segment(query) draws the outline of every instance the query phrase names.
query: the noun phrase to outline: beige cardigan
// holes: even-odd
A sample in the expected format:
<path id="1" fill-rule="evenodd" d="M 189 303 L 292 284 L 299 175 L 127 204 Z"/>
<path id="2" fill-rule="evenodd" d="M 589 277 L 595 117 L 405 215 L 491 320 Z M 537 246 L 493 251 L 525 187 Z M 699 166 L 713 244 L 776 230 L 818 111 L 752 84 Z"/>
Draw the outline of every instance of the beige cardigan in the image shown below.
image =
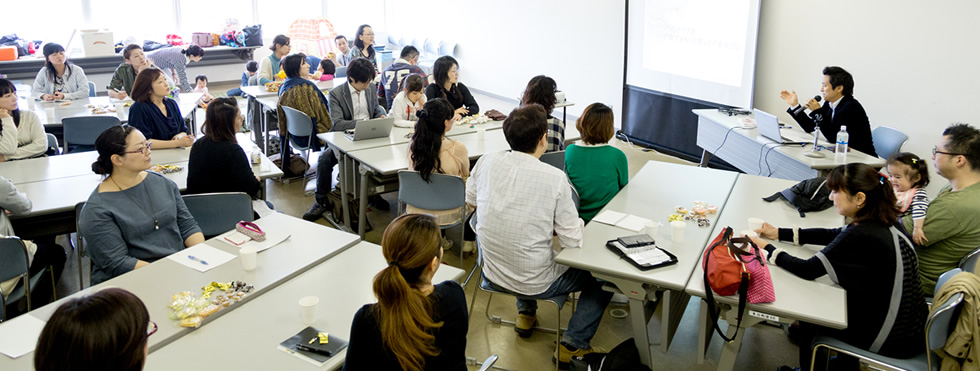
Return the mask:
<path id="1" fill-rule="evenodd" d="M 20 125 L 15 127 L 13 117 L 3 118 L 0 122 L 2 126 L 2 132 L 0 132 L 0 152 L 6 160 L 11 160 L 27 158 L 37 156 L 45 153 L 47 149 L 47 138 L 43 127 L 38 117 L 34 112 L 30 111 L 20 110 Z"/>
<path id="2" fill-rule="evenodd" d="M 458 141 L 443 137 L 439 155 L 441 169 L 439 173 L 461 177 L 465 183 L 470 174 L 468 151 L 464 145 Z M 441 225 L 447 225 L 452 224 L 458 221 L 459 209 L 445 210 L 428 210 L 417 208 L 411 205 L 406 205 L 406 212 L 416 214 L 430 214 L 436 217 L 437 222 Z M 414 170 L 414 163 L 411 159 L 411 149 L 409 149 L 409 170 Z"/>
<path id="3" fill-rule="evenodd" d="M 941 360 L 941 371 L 975 371 L 980 370 L 980 326 L 978 322 L 980 315 L 980 277 L 972 273 L 966 272 L 961 272 L 949 279 L 936 294 L 933 303 L 933 310 L 938 307 L 937 303 L 943 303 L 956 293 L 965 293 L 959 317 L 944 346 L 937 353 Z"/>

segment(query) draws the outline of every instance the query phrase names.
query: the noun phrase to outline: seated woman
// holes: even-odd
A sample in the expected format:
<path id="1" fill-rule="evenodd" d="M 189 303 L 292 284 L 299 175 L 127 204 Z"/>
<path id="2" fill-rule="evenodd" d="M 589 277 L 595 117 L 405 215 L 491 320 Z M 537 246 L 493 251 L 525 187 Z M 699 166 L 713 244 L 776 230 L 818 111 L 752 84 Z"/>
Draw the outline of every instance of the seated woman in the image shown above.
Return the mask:
<path id="1" fill-rule="evenodd" d="M 88 97 L 90 92 L 87 78 L 82 68 L 76 65 L 69 63 L 64 49 L 60 44 L 48 43 L 43 48 L 43 53 L 45 57 L 45 67 L 42 67 L 34 81 L 32 92 L 33 98 L 48 101 L 66 99 L 84 99 Z"/>
<path id="2" fill-rule="evenodd" d="M 385 230 L 381 244 L 388 266 L 375 277 L 373 288 L 378 303 L 364 305 L 354 316 L 344 370 L 466 370 L 465 359 L 466 337 L 468 322 L 465 294 L 461 286 L 452 280 L 433 285 L 431 280 L 441 264 L 443 252 L 440 246 L 440 229 L 432 216 L 421 214 L 406 214 L 395 219 Z"/>
<path id="3" fill-rule="evenodd" d="M 792 242 L 799 245 L 811 244 L 827 246 L 808 259 L 797 258 L 757 237 L 752 240 L 759 246 L 765 246 L 769 263 L 774 264 L 804 279 L 812 280 L 826 275 L 846 290 L 848 327 L 842 331 L 800 321 L 797 337 L 797 344 L 801 344 L 799 355 L 801 367 L 808 370 L 812 351 L 809 346 L 814 336 L 824 335 L 836 338 L 856 347 L 889 357 L 903 358 L 920 353 L 924 346 L 924 325 L 928 312 L 920 282 L 916 255 L 908 238 L 896 228 L 898 211 L 891 183 L 868 164 L 853 163 L 835 168 L 828 176 L 827 185 L 832 191 L 830 196 L 838 213 L 854 220 L 844 228 L 820 229 L 778 228 L 768 224 L 755 231 L 763 238 Z"/>
<path id="4" fill-rule="evenodd" d="M 349 61 L 361 57 L 368 59 L 375 68 L 376 72 L 379 71 L 376 59 L 376 52 L 374 47 L 375 36 L 372 27 L 366 24 L 362 24 L 357 29 L 354 40 L 354 48 L 351 48 Z"/>
<path id="5" fill-rule="evenodd" d="M 193 88 L 188 79 L 186 70 L 187 66 L 190 62 L 198 62 L 203 59 L 205 53 L 203 47 L 196 45 L 191 45 L 186 49 L 175 47 L 171 47 L 155 50 L 147 54 L 147 58 L 155 65 L 173 76 L 175 82 L 180 88 L 182 92 L 190 92 Z"/>
<path id="6" fill-rule="evenodd" d="M 40 371 L 106 370 L 138 371 L 143 369 L 148 354 L 148 338 L 157 330 L 157 325 L 151 321 L 147 308 L 137 296 L 128 291 L 118 288 L 105 288 L 91 294 L 67 300 L 54 311 L 41 332 L 34 355 L 34 369 Z"/>
<path id="7" fill-rule="evenodd" d="M 97 138 L 95 145 L 99 155 L 97 160 L 92 164 L 92 171 L 106 177 L 90 195 L 80 215 L 79 226 L 84 233 L 92 263 L 91 282 L 94 285 L 144 266 L 159 259 L 204 241 L 203 234 L 182 200 L 178 187 L 174 182 L 157 173 L 147 172 L 151 162 L 151 145 L 140 131 L 129 125 L 110 127 Z"/>
<path id="8" fill-rule="evenodd" d="M 48 144 L 46 134 L 38 116 L 33 111 L 21 111 L 18 106 L 18 99 L 15 86 L 11 81 L 0 78 L 0 162 L 42 156 L 47 150 Z"/>
<path id="9" fill-rule="evenodd" d="M 32 203 L 26 194 L 19 192 L 12 182 L 0 175 L 0 237 L 16 236 L 9 215 L 28 215 L 32 209 Z M 25 240 L 30 256 L 29 272 L 32 277 L 50 266 L 54 274 L 55 284 L 59 281 L 66 261 L 66 257 L 64 248 L 52 242 L 36 241 L 29 241 Z M 39 283 L 31 286 L 31 299 L 33 308 L 38 308 L 49 302 L 53 296 L 52 290 L 53 286 L 48 275 L 44 274 Z M 0 283 L 0 295 L 9 295 L 22 280 L 19 276 Z M 13 317 L 8 313 L 7 318 Z"/>
<path id="10" fill-rule="evenodd" d="M 258 76 L 258 85 L 263 86 L 267 83 L 279 80 L 275 77 L 280 73 L 281 59 L 290 53 L 291 48 L 290 45 L 290 40 L 286 35 L 276 35 L 269 49 L 272 50 L 272 54 L 260 61 Z"/>
<path id="11" fill-rule="evenodd" d="M 122 100 L 127 98 L 132 92 L 133 86 L 138 73 L 147 68 L 156 67 L 146 57 L 139 45 L 131 44 L 124 48 L 123 52 L 124 62 L 117 67 L 108 86 L 108 95 L 113 98 Z M 164 74 L 169 86 L 174 86 L 168 75 Z"/>
<path id="12" fill-rule="evenodd" d="M 300 53 L 291 55 L 283 59 L 283 69 L 287 77 L 280 87 L 277 111 L 280 133 L 286 133 L 288 123 L 282 106 L 290 107 L 305 113 L 312 121 L 315 133 L 323 133 L 329 131 L 332 125 L 327 99 L 317 86 L 310 81 L 309 67 L 306 62 L 305 54 Z M 291 143 L 306 145 L 311 138 L 307 137 L 290 136 Z M 312 142 L 314 151 L 318 151 L 326 145 L 314 137 Z"/>
<path id="13" fill-rule="evenodd" d="M 546 152 L 560 151 L 565 149 L 564 142 L 565 123 L 559 119 L 551 116 L 556 104 L 556 98 L 555 93 L 557 89 L 555 80 L 549 77 L 542 75 L 538 75 L 531 79 L 522 95 L 522 106 L 530 104 L 538 104 L 542 106 L 548 116 L 549 125 L 547 135 L 548 144 Z"/>
<path id="14" fill-rule="evenodd" d="M 622 151 L 608 144 L 614 134 L 614 117 L 611 108 L 601 103 L 593 103 L 586 108 L 576 125 L 582 136 L 582 142 L 568 146 L 565 153 L 565 170 L 573 186 L 579 195 L 579 215 L 587 223 L 628 183 L 629 173 L 627 158 Z"/>
<path id="15" fill-rule="evenodd" d="M 433 72 L 435 84 L 429 84 L 425 89 L 425 94 L 428 99 L 442 98 L 447 100 L 451 104 L 455 111 L 454 121 L 463 116 L 467 116 L 476 114 L 480 112 L 478 105 L 466 86 L 458 81 L 458 63 L 452 56 L 443 56 L 434 61 Z"/>
<path id="16" fill-rule="evenodd" d="M 170 91 L 163 71 L 155 68 L 149 68 L 141 71 L 135 82 L 132 93 L 132 97 L 135 102 L 130 109 L 128 123 L 135 128 L 140 130 L 155 147 L 162 149 L 191 146 L 194 141 L 193 135 L 187 135 L 188 128 L 176 101 L 167 97 Z"/>
<path id="17" fill-rule="evenodd" d="M 244 151 L 238 144 L 235 133 L 240 133 L 244 119 L 241 114 L 235 98 L 217 98 L 208 105 L 206 112 L 206 119 L 203 125 L 204 136 L 195 142 L 190 153 L 187 178 L 187 194 L 223 192 L 242 192 L 257 198 L 262 185 L 253 172 L 249 160 Z"/>

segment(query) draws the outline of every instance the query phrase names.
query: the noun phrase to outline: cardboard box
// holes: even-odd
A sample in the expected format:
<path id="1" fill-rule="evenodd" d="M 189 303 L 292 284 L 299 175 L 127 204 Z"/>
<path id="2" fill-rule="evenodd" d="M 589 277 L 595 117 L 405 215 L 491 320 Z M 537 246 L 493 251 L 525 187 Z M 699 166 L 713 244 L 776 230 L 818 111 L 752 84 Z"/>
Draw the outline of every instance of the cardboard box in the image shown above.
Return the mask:
<path id="1" fill-rule="evenodd" d="M 113 33 L 107 30 L 81 30 L 82 32 L 81 36 L 83 45 L 83 49 L 86 57 L 105 56 L 110 56 L 115 55 Z"/>

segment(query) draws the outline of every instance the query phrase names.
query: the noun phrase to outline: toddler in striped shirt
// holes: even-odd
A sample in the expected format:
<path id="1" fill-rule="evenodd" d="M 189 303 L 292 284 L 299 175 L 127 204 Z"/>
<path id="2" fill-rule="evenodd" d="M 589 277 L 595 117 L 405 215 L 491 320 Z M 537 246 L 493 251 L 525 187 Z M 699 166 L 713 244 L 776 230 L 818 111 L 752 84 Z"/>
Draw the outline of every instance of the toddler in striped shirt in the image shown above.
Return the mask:
<path id="1" fill-rule="evenodd" d="M 913 240 L 916 244 L 921 245 L 928 241 L 924 236 L 923 227 L 930 199 L 925 189 L 929 182 L 929 175 L 926 162 L 914 154 L 905 152 L 891 156 L 887 162 L 887 170 L 889 174 L 889 179 L 894 189 L 897 199 L 898 206 L 901 211 L 901 216 L 912 215 L 914 224 L 913 235 Z"/>

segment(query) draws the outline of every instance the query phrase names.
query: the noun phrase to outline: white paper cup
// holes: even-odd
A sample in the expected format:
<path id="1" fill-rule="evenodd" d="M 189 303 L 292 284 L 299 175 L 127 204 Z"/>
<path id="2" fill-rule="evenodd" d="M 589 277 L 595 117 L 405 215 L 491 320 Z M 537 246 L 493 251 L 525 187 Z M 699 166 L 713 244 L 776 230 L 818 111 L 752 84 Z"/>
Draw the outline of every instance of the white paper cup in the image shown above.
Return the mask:
<path id="1" fill-rule="evenodd" d="M 243 269 L 247 271 L 251 271 L 255 269 L 257 265 L 257 251 L 255 246 L 245 246 L 240 248 L 239 255 Z"/>
<path id="2" fill-rule="evenodd" d="M 647 235 L 652 238 L 656 239 L 657 236 L 659 232 L 659 229 L 661 225 L 661 223 L 657 222 L 649 222 L 644 225 L 644 230 Z"/>
<path id="3" fill-rule="evenodd" d="M 679 221 L 674 221 L 670 223 L 671 227 L 672 242 L 684 243 L 684 238 L 686 223 Z"/>
<path id="4" fill-rule="evenodd" d="M 750 230 L 754 231 L 763 227 L 764 221 L 764 219 L 752 217 L 754 218 L 748 218 L 748 226 Z"/>
<path id="5" fill-rule="evenodd" d="M 480 138 L 484 138 L 486 133 L 486 126 L 483 125 L 485 124 L 479 124 L 481 125 L 476 125 L 476 131 L 479 139 Z"/>
<path id="6" fill-rule="evenodd" d="M 301 310 L 301 318 L 304 324 L 311 325 L 315 323 L 317 318 L 317 309 L 319 298 L 315 296 L 307 296 L 300 299 L 298 303 L 299 303 Z"/>
<path id="7" fill-rule="evenodd" d="M 52 123 L 55 119 L 55 108 L 51 107 L 47 107 L 49 108 L 45 108 L 45 116 L 47 120 L 47 122 Z"/>

